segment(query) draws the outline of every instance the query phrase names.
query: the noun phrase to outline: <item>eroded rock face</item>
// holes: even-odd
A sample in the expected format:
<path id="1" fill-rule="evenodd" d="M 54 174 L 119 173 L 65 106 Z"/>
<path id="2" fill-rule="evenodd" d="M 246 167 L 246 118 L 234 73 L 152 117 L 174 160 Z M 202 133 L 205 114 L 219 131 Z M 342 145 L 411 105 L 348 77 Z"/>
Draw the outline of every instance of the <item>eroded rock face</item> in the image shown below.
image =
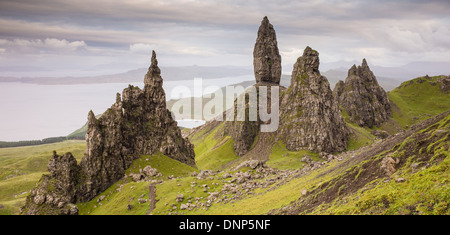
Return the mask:
<path id="1" fill-rule="evenodd" d="M 271 25 L 267 17 L 264 17 L 259 28 L 253 54 L 254 60 L 254 72 L 257 83 L 264 82 L 278 84 L 280 83 L 281 73 L 281 57 L 277 45 L 276 34 L 272 24 Z"/>
<path id="2" fill-rule="evenodd" d="M 78 183 L 79 166 L 77 166 L 76 160 L 70 152 L 63 155 L 59 155 L 54 151 L 53 156 L 48 165 L 48 170 L 50 174 L 43 175 L 39 182 L 39 184 L 36 188 L 32 189 L 30 195 L 27 197 L 25 206 L 21 210 L 21 214 L 31 215 L 36 214 L 67 215 L 73 215 L 78 214 L 78 207 L 72 202 L 76 201 L 76 186 Z"/>
<path id="3" fill-rule="evenodd" d="M 346 149 L 350 133 L 339 110 L 338 104 L 335 101 L 327 79 L 319 73 L 319 53 L 307 46 L 302 56 L 298 58 L 294 66 L 291 79 L 291 84 L 282 98 L 280 110 L 280 122 L 279 139 L 281 139 L 289 150 L 296 150 L 306 149 L 312 151 L 333 153 L 331 152 L 342 151 Z"/>
<path id="4" fill-rule="evenodd" d="M 365 59 L 363 59 L 361 66 L 353 65 L 348 72 L 348 76 L 344 82 L 338 82 L 333 92 L 339 103 L 347 112 L 351 121 L 361 126 L 366 126 L 370 128 L 378 126 L 389 118 L 392 114 L 390 102 L 385 91 L 378 83 L 373 73 L 370 69 Z"/>
<path id="5" fill-rule="evenodd" d="M 252 110 L 258 112 L 257 101 L 255 102 L 250 101 L 249 97 L 253 95 L 256 97 L 256 90 L 251 89 L 247 89 L 245 93 L 241 95 L 240 99 L 239 98 L 235 100 L 233 110 L 234 108 L 234 117 L 233 121 L 226 121 L 224 125 L 224 133 L 232 137 L 234 141 L 233 146 L 235 152 L 237 156 L 242 156 L 246 154 L 250 149 L 256 137 L 260 131 L 260 125 L 261 123 L 259 119 L 254 120 L 250 119 L 250 115 L 249 114 Z M 245 99 L 245 105 L 246 106 L 242 107 L 239 101 L 241 99 Z M 239 120 L 238 116 L 244 117 L 244 120 Z"/>
<path id="6" fill-rule="evenodd" d="M 105 190 L 124 176 L 126 170 L 135 159 L 145 154 L 153 154 L 159 151 L 167 156 L 192 166 L 195 166 L 193 145 L 186 139 L 181 136 L 181 132 L 166 106 L 165 93 L 162 86 L 162 79 L 157 64 L 156 55 L 153 51 L 151 65 L 145 77 L 143 90 L 137 87 L 131 86 L 123 90 L 122 97 L 117 94 L 115 103 L 97 119 L 91 110 L 88 115 L 88 127 L 86 137 L 87 147 L 83 158 L 78 167 L 74 156 L 62 157 L 55 154 L 49 164 L 50 176 L 45 176 L 42 184 L 36 188 L 39 193 L 31 197 L 39 199 L 26 201 L 23 214 L 44 214 L 49 210 L 42 211 L 25 209 L 34 207 L 29 203 L 41 202 L 41 195 L 45 195 L 46 184 L 52 184 L 62 192 L 55 196 L 67 203 L 72 203 L 89 201 L 97 195 Z"/>

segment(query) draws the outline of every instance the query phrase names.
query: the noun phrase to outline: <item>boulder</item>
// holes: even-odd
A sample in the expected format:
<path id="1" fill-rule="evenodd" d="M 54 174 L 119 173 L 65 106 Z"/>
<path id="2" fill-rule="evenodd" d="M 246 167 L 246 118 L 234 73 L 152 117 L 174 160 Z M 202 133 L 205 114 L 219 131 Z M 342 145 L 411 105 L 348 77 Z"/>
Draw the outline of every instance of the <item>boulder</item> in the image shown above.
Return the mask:
<path id="1" fill-rule="evenodd" d="M 378 138 L 383 139 L 384 139 L 388 137 L 389 135 L 389 133 L 385 131 L 381 130 L 375 130 L 370 133 Z"/>
<path id="2" fill-rule="evenodd" d="M 184 195 L 183 194 L 179 194 L 178 196 L 177 194 L 176 201 L 178 202 L 182 202 L 184 199 Z"/>
<path id="3" fill-rule="evenodd" d="M 145 168 L 144 166 L 143 173 L 146 175 L 150 177 L 156 176 L 158 172 L 158 170 L 154 168 L 153 168 L 150 166 L 146 166 Z"/>

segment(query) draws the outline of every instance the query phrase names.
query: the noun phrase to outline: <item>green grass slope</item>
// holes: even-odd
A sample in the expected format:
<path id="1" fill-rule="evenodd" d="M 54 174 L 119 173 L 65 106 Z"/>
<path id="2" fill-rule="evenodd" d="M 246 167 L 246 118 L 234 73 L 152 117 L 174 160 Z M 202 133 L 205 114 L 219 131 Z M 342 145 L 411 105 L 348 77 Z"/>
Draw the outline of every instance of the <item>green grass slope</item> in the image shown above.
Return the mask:
<path id="1" fill-rule="evenodd" d="M 196 132 L 192 134 L 189 138 L 191 142 L 194 146 L 196 165 L 200 169 L 216 170 L 221 168 L 225 164 L 231 161 L 238 159 L 238 157 L 235 153 L 233 147 L 233 140 L 231 137 L 218 134 L 223 127 L 223 123 L 209 127 L 207 126 Z M 209 125 L 216 124 L 217 123 L 212 123 Z"/>
<path id="2" fill-rule="evenodd" d="M 315 209 L 313 213 L 324 214 L 450 214 L 450 115 L 448 115 L 437 123 L 420 130 L 414 133 L 403 141 L 384 153 L 374 156 L 366 162 L 355 167 L 353 171 L 363 171 L 366 165 L 384 158 L 390 157 L 396 161 L 395 166 L 396 170 L 394 174 L 388 177 L 381 177 L 368 183 L 366 187 L 342 197 L 338 197 L 328 205 L 322 205 Z"/>
<path id="3" fill-rule="evenodd" d="M 397 106 L 393 108 L 393 115 L 392 119 L 404 130 L 414 124 L 436 115 L 450 109 L 450 92 L 445 92 L 440 89 L 439 80 L 441 76 L 435 76 L 433 77 L 421 77 L 404 82 L 398 87 L 388 93 L 389 99 Z M 391 128 L 387 122 L 385 128 L 387 129 Z"/>
<path id="4" fill-rule="evenodd" d="M 139 199 L 149 199 L 149 184 L 152 183 L 147 181 L 137 182 L 133 181 L 131 177 L 124 177 L 98 196 L 89 202 L 77 204 L 80 210 L 80 214 L 102 215 L 105 214 L 146 214 L 150 208 L 151 204 L 149 201 L 139 202 Z M 157 153 L 153 155 L 144 155 L 133 162 L 129 169 L 126 170 L 125 175 L 128 176 L 133 173 L 137 173 L 148 165 L 156 169 L 163 175 L 153 177 L 152 180 L 157 181 L 168 181 L 172 182 L 169 177 L 174 179 L 182 177 L 185 178 L 197 169 L 170 158 L 161 153 Z M 130 204 L 132 209 L 127 209 Z M 101 200 L 97 200 L 100 198 L 104 198 Z"/>
<path id="5" fill-rule="evenodd" d="M 317 153 L 312 152 L 307 150 L 295 151 L 291 151 L 287 150 L 285 146 L 281 141 L 278 141 L 273 145 L 269 159 L 266 163 L 270 167 L 282 170 L 289 169 L 301 169 L 305 164 L 302 160 L 303 157 L 308 156 L 312 158 L 313 160 L 318 161 L 320 160 Z"/>

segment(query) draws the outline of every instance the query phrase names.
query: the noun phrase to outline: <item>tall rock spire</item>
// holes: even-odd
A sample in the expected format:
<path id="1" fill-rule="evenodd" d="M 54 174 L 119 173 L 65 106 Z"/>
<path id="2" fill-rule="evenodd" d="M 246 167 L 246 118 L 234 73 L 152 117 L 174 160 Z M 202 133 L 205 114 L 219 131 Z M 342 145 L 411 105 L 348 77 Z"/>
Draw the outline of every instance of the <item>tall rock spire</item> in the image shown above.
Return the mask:
<path id="1" fill-rule="evenodd" d="M 158 66 L 158 62 L 156 58 L 156 54 L 154 50 L 152 51 L 151 64 L 146 75 L 145 74 L 144 83 L 146 85 L 162 85 L 161 71 L 159 67 Z"/>
<path id="2" fill-rule="evenodd" d="M 253 56 L 254 58 L 254 70 L 255 78 L 257 83 L 265 82 L 275 84 L 279 84 L 281 76 L 281 57 L 278 49 L 275 31 L 272 24 L 271 25 L 266 15 L 262 21 L 258 31 L 258 34 L 254 48 Z"/>
<path id="3" fill-rule="evenodd" d="M 158 65 L 158 61 L 156 58 L 156 54 L 154 50 L 152 50 L 151 64 L 146 75 L 144 79 L 144 94 L 146 98 L 147 104 L 143 107 L 150 110 L 155 109 L 166 109 L 166 99 L 165 92 L 163 88 L 163 80 L 161 76 L 161 71 Z"/>

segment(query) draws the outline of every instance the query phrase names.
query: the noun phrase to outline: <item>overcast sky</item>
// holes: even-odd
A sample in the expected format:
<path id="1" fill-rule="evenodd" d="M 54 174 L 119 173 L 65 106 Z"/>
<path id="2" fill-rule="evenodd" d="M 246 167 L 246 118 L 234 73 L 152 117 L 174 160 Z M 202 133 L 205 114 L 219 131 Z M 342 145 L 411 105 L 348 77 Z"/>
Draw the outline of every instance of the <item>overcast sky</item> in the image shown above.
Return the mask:
<path id="1" fill-rule="evenodd" d="M 450 1 L 386 1 L 382 0 L 368 1 L 337 0 L 269 1 L 253 0 L 247 1 L 237 0 L 233 1 L 157 0 L 146 1 L 142 0 L 115 1 L 111 0 L 1 0 L 0 5 L 0 76 L 19 74 L 41 75 L 62 73 L 71 76 L 82 74 L 113 72 L 149 66 L 151 50 L 156 50 L 160 66 L 201 65 L 238 65 L 251 66 L 253 62 L 252 54 L 259 24 L 264 16 L 268 16 L 276 31 L 284 71 L 292 70 L 292 65 L 307 45 L 319 51 L 322 64 L 338 61 L 360 61 L 365 58 L 372 64 L 383 66 L 397 66 L 416 61 L 449 61 L 450 49 Z"/>

